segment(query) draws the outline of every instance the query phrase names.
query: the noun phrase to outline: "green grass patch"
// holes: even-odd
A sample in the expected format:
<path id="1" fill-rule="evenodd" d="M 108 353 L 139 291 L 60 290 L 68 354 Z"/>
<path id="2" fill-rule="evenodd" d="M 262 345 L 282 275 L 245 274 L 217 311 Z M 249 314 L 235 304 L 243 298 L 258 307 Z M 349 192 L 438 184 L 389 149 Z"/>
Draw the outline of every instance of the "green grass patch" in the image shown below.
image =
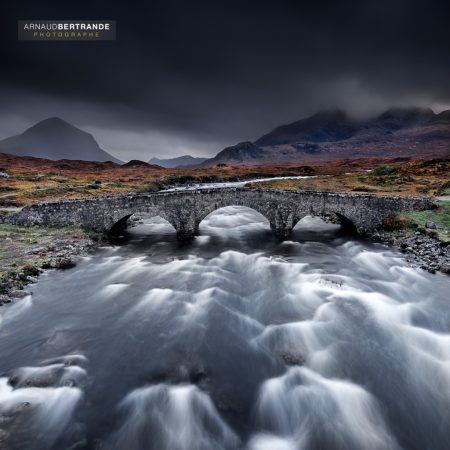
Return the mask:
<path id="1" fill-rule="evenodd" d="M 444 242 L 450 242 L 450 201 L 436 201 L 437 209 L 418 211 L 413 211 L 399 215 L 392 219 L 392 225 L 398 229 L 401 228 L 413 229 L 422 228 L 426 228 L 427 222 L 433 222 L 436 226 L 436 232 L 439 239 Z"/>
<path id="2" fill-rule="evenodd" d="M 436 203 L 438 207 L 432 210 L 414 211 L 403 214 L 409 221 L 418 225 L 418 226 L 425 227 L 426 223 L 430 221 L 435 223 L 438 229 L 442 229 L 450 232 L 450 201 L 437 201 Z"/>
<path id="3" fill-rule="evenodd" d="M 385 164 L 382 164 L 377 166 L 372 170 L 372 174 L 375 176 L 384 176 L 389 175 L 395 172 L 397 170 L 396 169 L 390 166 Z"/>

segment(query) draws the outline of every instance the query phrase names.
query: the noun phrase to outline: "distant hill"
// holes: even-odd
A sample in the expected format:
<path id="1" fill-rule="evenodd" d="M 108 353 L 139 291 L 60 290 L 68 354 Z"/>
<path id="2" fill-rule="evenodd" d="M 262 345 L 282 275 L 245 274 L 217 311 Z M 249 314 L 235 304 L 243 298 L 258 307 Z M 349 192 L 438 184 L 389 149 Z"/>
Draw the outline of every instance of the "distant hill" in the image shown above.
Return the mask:
<path id="1" fill-rule="evenodd" d="M 121 166 L 124 167 L 157 167 L 154 165 L 152 165 L 144 161 L 138 160 L 131 160 Z"/>
<path id="2" fill-rule="evenodd" d="M 197 157 L 193 157 L 189 155 L 185 155 L 183 156 L 166 159 L 161 159 L 153 157 L 149 161 L 150 164 L 158 165 L 162 167 L 169 168 L 183 167 L 199 165 L 204 162 L 208 158 Z"/>
<path id="3" fill-rule="evenodd" d="M 247 142 L 228 147 L 220 152 L 214 157 L 204 162 L 201 166 L 208 167 L 219 163 L 234 165 L 254 165 L 300 163 L 304 161 L 349 159 L 367 157 L 394 157 L 435 155 L 450 156 L 450 110 L 435 114 L 430 108 L 411 107 L 409 108 L 391 108 L 378 116 L 365 120 L 359 120 L 351 117 L 343 111 L 338 109 L 320 112 L 310 117 L 285 125 L 280 126 L 253 142 Z"/>
<path id="4" fill-rule="evenodd" d="M 53 117 L 40 122 L 18 135 L 10 137 L 0 141 L 0 152 L 8 153 L 19 156 L 30 156 L 55 160 L 65 159 L 74 160 L 97 161 L 101 162 L 110 161 L 121 164 L 122 162 L 99 147 L 93 136 L 86 132 L 57 117 Z"/>
<path id="5" fill-rule="evenodd" d="M 248 142 L 242 142 L 234 146 L 228 147 L 221 151 L 213 158 L 206 160 L 201 166 L 209 166 L 219 164 L 229 164 L 233 165 L 240 164 L 251 163 L 265 158 L 266 152 L 253 143 L 246 141 Z"/>

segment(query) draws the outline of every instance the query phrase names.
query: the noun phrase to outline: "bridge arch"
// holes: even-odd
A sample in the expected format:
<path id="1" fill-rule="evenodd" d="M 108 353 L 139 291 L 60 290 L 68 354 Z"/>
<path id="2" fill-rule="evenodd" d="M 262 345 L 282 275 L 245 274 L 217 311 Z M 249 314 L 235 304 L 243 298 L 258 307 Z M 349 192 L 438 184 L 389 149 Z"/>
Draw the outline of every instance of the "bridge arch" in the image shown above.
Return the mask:
<path id="1" fill-rule="evenodd" d="M 117 236 L 122 234 L 127 229 L 130 224 L 129 220 L 134 216 L 139 216 L 145 220 L 157 218 L 163 219 L 164 222 L 173 229 L 174 233 L 177 231 L 175 226 L 168 220 L 166 218 L 164 213 L 156 214 L 137 211 L 128 213 L 122 217 L 114 223 L 112 225 L 105 233 L 111 236 Z"/>
<path id="2" fill-rule="evenodd" d="M 335 211 L 331 213 L 333 214 L 337 217 L 339 221 L 341 226 L 341 230 L 347 234 L 351 234 L 354 235 L 358 234 L 358 230 L 357 227 L 353 221 L 353 220 L 342 214 Z"/>
<path id="3" fill-rule="evenodd" d="M 248 210 L 253 212 L 257 214 L 257 216 L 264 220 L 267 225 L 267 228 L 270 229 L 270 221 L 263 212 L 257 210 L 259 209 L 249 206 L 233 204 L 225 206 L 221 206 L 212 210 L 212 211 L 207 214 L 202 214 L 198 225 L 199 229 L 203 223 L 215 215 L 218 212 L 227 208 L 237 208 L 242 211 Z"/>
<path id="4" fill-rule="evenodd" d="M 335 212 L 329 211 L 331 212 L 326 212 L 306 214 L 297 221 L 293 228 L 294 231 L 299 224 L 304 219 L 308 217 L 321 219 L 324 223 L 333 224 L 340 226 L 340 233 L 351 235 L 355 235 L 359 233 L 356 226 L 352 220 L 341 214 Z"/>
<path id="5" fill-rule="evenodd" d="M 202 221 L 211 215 L 220 210 L 224 208 L 233 207 L 247 208 L 252 210 L 256 212 L 263 217 L 270 223 L 270 218 L 267 213 L 266 209 L 258 207 L 258 205 L 244 204 L 239 204 L 236 202 L 231 202 L 228 204 L 219 204 L 212 205 L 208 208 L 204 208 L 198 216 L 198 225 L 200 225 Z"/>
<path id="6" fill-rule="evenodd" d="M 132 213 L 128 214 L 127 214 L 114 223 L 113 224 L 107 232 L 108 235 L 115 236 L 122 234 L 122 232 L 124 232 L 128 225 L 128 219 L 134 214 Z"/>

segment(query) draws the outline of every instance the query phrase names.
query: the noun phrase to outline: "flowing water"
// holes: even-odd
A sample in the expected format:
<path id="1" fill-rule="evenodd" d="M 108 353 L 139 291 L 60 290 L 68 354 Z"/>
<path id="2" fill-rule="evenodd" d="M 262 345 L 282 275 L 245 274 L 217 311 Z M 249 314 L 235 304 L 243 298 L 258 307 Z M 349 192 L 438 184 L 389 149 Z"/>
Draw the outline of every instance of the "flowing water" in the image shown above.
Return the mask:
<path id="1" fill-rule="evenodd" d="M 112 246 L 104 247 L 69 270 L 46 272 L 32 288 L 33 295 L 0 310 L 0 448 L 33 450 L 92 449 L 123 450 L 194 450 L 393 449 L 442 450 L 450 448 L 450 319 L 449 278 L 406 267 L 400 255 L 383 247 L 339 235 L 338 227 L 307 217 L 295 230 L 292 240 L 281 242 L 271 234 L 267 221 L 249 208 L 231 207 L 216 211 L 201 223 L 201 235 L 189 244 L 179 244 L 169 224 L 157 219 L 135 228 Z"/>
<path id="2" fill-rule="evenodd" d="M 261 178 L 241 181 L 218 182 L 212 183 L 213 182 L 198 183 L 194 183 L 190 185 L 185 185 L 173 187 L 159 191 L 162 192 L 166 192 L 181 191 L 192 190 L 218 188 L 243 187 L 251 183 L 277 180 L 294 179 L 299 179 L 316 178 L 316 176 L 282 176 L 278 177 Z"/>

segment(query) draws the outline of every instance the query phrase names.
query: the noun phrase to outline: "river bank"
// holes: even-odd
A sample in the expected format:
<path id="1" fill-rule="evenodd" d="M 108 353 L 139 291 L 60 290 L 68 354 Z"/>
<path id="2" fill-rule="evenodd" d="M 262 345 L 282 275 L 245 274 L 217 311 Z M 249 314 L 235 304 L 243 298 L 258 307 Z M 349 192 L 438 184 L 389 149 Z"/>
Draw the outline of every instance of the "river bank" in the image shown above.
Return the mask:
<path id="1" fill-rule="evenodd" d="M 450 256 L 449 243 L 440 240 L 436 237 L 436 233 L 431 229 L 420 229 L 414 232 L 402 230 L 390 231 L 381 230 L 374 233 L 369 237 L 373 241 L 378 242 L 391 247 L 400 251 L 404 254 L 406 260 L 410 266 L 420 268 L 434 274 L 439 271 L 446 274 L 450 274 Z"/>
<path id="2" fill-rule="evenodd" d="M 40 227 L 24 227 L 6 224 L 0 224 L 0 238 L 2 242 L 0 250 L 0 305 L 10 302 L 12 298 L 21 298 L 31 293 L 26 287 L 31 283 L 36 282 L 40 273 L 47 269 L 66 269 L 74 266 L 77 258 L 86 254 L 96 248 L 100 241 L 100 237 L 77 228 L 71 227 L 54 228 Z"/>
<path id="3" fill-rule="evenodd" d="M 406 261 L 413 267 L 419 267 L 432 273 L 439 271 L 450 274 L 450 202 L 443 197 L 435 200 L 435 206 L 432 210 L 413 211 L 395 216 L 385 220 L 385 229 L 372 233 L 371 239 L 396 248 L 405 254 Z"/>

